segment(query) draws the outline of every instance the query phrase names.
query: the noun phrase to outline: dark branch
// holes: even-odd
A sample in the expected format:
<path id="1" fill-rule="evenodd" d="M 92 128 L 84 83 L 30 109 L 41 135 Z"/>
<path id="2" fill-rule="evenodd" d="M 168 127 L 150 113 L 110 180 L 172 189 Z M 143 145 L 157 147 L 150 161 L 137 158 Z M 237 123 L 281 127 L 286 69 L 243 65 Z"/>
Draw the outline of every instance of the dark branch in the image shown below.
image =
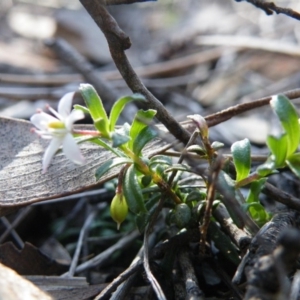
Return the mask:
<path id="1" fill-rule="evenodd" d="M 122 76 L 131 90 L 135 93 L 139 93 L 145 96 L 148 102 L 148 108 L 155 109 L 157 112 L 157 119 L 166 126 L 170 133 L 185 144 L 188 142 L 190 135 L 169 113 L 158 99 L 155 98 L 147 89 L 136 74 L 128 60 L 124 51 L 129 48 L 130 48 L 131 44 L 129 37 L 120 29 L 117 23 L 100 2 L 93 0 L 79 0 L 102 31 L 106 37 L 112 57 Z"/>
<path id="2" fill-rule="evenodd" d="M 280 7 L 274 4 L 276 3 L 272 2 L 267 2 L 259 0 L 236 0 L 236 2 L 239 2 L 246 1 L 263 10 L 268 15 L 272 15 L 274 12 L 278 14 L 284 14 L 295 19 L 300 20 L 300 13 L 297 12 L 291 9 L 287 8 Z"/>

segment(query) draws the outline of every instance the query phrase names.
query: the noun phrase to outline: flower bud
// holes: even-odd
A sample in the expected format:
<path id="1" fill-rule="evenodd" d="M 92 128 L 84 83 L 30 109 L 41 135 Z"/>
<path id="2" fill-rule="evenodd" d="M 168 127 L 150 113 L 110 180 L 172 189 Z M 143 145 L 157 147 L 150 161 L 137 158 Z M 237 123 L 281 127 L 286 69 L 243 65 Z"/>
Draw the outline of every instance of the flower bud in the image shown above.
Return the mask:
<path id="1" fill-rule="evenodd" d="M 196 115 L 190 115 L 186 117 L 190 119 L 195 123 L 195 124 L 200 132 L 201 135 L 203 139 L 208 139 L 209 135 L 208 126 L 206 122 L 205 118 L 198 114 L 194 114 Z"/>
<path id="2" fill-rule="evenodd" d="M 111 203 L 110 210 L 111 216 L 113 220 L 117 223 L 117 229 L 119 230 L 121 223 L 125 220 L 128 213 L 128 208 L 126 200 L 123 194 L 121 193 L 116 193 L 116 194 Z"/>

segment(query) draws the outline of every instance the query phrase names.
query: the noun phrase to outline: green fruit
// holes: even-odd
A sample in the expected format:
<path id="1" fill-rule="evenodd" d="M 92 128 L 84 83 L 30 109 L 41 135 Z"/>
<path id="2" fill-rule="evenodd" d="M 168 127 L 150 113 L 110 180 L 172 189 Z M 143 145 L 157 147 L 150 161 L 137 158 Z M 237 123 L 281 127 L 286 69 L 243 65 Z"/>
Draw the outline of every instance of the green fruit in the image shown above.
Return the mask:
<path id="1" fill-rule="evenodd" d="M 113 199 L 111 203 L 110 210 L 111 216 L 113 220 L 117 223 L 117 226 L 118 230 L 119 230 L 121 223 L 125 220 L 128 213 L 128 208 L 125 197 L 124 196 L 122 193 L 117 193 Z"/>

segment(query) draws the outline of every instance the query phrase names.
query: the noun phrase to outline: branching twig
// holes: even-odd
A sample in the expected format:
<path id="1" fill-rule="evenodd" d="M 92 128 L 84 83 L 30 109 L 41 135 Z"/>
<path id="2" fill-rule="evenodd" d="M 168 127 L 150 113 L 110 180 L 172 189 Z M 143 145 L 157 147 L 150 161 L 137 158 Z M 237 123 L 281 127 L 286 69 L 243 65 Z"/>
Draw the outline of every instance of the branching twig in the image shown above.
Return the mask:
<path id="1" fill-rule="evenodd" d="M 268 97 L 261 98 L 254 101 L 249 102 L 235 105 L 216 113 L 210 115 L 205 117 L 206 120 L 209 127 L 214 126 L 223 122 L 230 119 L 235 116 L 250 110 L 264 106 L 268 104 L 272 98 L 272 96 L 268 96 Z M 288 91 L 281 93 L 290 99 L 295 99 L 300 97 L 300 89 L 296 89 Z"/>
<path id="2" fill-rule="evenodd" d="M 297 12 L 291 9 L 287 8 L 280 7 L 274 4 L 276 3 L 272 2 L 268 2 L 260 0 L 236 0 L 236 2 L 240 2 L 244 1 L 248 2 L 261 9 L 268 15 L 272 15 L 274 12 L 278 14 L 284 14 L 295 19 L 300 20 L 300 13 Z"/>
<path id="3" fill-rule="evenodd" d="M 100 2 L 92 0 L 80 0 L 80 1 L 96 23 L 101 29 L 107 40 L 112 57 L 122 76 L 131 90 L 136 93 L 139 93 L 145 96 L 148 102 L 148 107 L 157 110 L 157 117 L 177 139 L 181 141 L 185 144 L 188 142 L 190 134 L 172 117 L 159 100 L 154 97 L 147 89 L 136 74 L 128 60 L 125 52 L 131 45 L 130 39 L 119 27 L 115 20 L 108 12 L 105 7 Z"/>
<path id="4" fill-rule="evenodd" d="M 192 300 L 204 300 L 204 294 L 199 287 L 198 281 L 195 272 L 194 268 L 191 261 L 190 260 L 189 255 L 187 249 L 182 249 L 179 254 L 179 263 L 181 267 L 184 276 L 186 292 L 186 296 L 185 299 Z"/>
<path id="5" fill-rule="evenodd" d="M 68 272 L 62 275 L 62 277 L 73 277 L 75 273 L 75 271 L 79 258 L 84 238 L 88 229 L 90 228 L 90 226 L 94 219 L 97 213 L 97 210 L 95 209 L 90 213 L 86 219 L 84 224 L 80 232 L 80 233 L 76 247 L 76 249 Z"/>

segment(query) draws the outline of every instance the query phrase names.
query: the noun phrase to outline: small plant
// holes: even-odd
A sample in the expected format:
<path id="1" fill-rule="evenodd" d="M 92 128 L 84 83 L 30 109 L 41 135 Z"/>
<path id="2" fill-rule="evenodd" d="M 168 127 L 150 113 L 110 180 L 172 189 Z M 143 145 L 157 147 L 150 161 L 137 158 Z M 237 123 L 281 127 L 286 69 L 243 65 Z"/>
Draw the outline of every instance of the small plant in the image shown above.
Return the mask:
<path id="1" fill-rule="evenodd" d="M 222 193 L 215 193 L 215 186 L 216 182 L 212 182 L 209 177 L 197 174 L 190 179 L 185 175 L 196 172 L 191 165 L 183 163 L 181 158 L 176 164 L 168 155 L 156 155 L 149 158 L 143 155 L 143 151 L 146 145 L 158 136 L 159 130 L 152 124 L 156 110 L 138 110 L 131 124 L 126 123 L 120 127 L 116 126 L 118 119 L 126 104 L 132 101 L 145 101 L 144 96 L 137 94 L 121 98 L 115 102 L 108 117 L 103 105 L 102 101 L 93 87 L 88 84 L 80 84 L 80 91 L 85 101 L 86 107 L 75 104 L 75 111 L 69 112 L 73 95 L 69 94 L 62 98 L 57 112 L 50 110 L 58 119 L 41 112 L 33 116 L 31 120 L 39 129 L 37 133 L 46 138 L 53 138 L 45 153 L 42 171 L 46 171 L 52 157 L 62 144 L 66 156 L 76 163 L 83 163 L 83 158 L 76 143 L 87 141 L 98 145 L 113 153 L 115 157 L 105 162 L 96 170 L 95 177 L 97 181 L 105 174 L 115 167 L 120 167 L 116 194 L 112 201 L 110 211 L 112 217 L 119 227 L 126 218 L 129 209 L 135 216 L 136 223 L 140 231 L 144 231 L 161 199 L 164 206 L 169 208 L 168 222 L 175 224 L 180 229 L 198 224 L 202 216 L 209 220 L 212 207 L 223 201 Z M 266 162 L 257 167 L 255 171 L 251 172 L 251 156 L 250 143 L 248 139 L 236 142 L 231 147 L 234 167 L 236 171 L 235 181 L 230 177 L 225 168 L 219 170 L 215 180 L 223 180 L 227 188 L 240 197 L 239 188 L 251 183 L 248 197 L 240 202 L 245 211 L 249 212 L 252 219 L 260 226 L 271 218 L 259 201 L 259 194 L 268 176 L 278 171 L 276 170 L 287 166 L 300 178 L 300 153 L 296 152 L 300 137 L 300 131 L 297 112 L 286 96 L 279 95 L 273 97 L 270 104 L 282 124 L 283 132 L 279 137 L 269 135 L 266 142 L 270 150 L 270 154 Z M 209 141 L 209 130 L 204 118 L 198 115 L 187 116 L 196 126 L 196 130 L 184 152 L 185 154 L 194 153 L 198 158 L 205 159 L 208 163 L 208 169 L 212 172 L 216 161 L 218 149 L 222 147 L 222 143 Z M 83 117 L 83 113 L 89 114 L 93 121 L 96 131 L 82 131 L 73 129 L 73 123 Z M 201 143 L 195 144 L 198 134 L 201 138 Z M 227 207 L 234 221 L 236 219 L 231 209 Z M 188 185 L 192 180 L 196 181 L 197 185 Z M 69 145 L 73 145 L 74 150 L 71 154 Z M 206 218 L 203 210 L 209 208 L 206 212 Z"/>

